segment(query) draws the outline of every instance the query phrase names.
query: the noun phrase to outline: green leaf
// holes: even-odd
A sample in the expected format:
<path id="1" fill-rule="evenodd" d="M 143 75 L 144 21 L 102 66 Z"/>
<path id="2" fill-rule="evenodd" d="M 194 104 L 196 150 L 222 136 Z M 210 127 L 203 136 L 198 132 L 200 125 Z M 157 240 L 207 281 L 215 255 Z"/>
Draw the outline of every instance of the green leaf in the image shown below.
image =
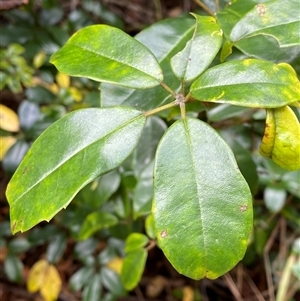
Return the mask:
<path id="1" fill-rule="evenodd" d="M 300 71 L 300 47 L 297 46 L 285 48 L 281 48 L 277 40 L 273 36 L 267 35 L 257 35 L 238 41 L 233 45 L 249 56 L 265 60 L 270 60 L 271 57 L 274 63 L 285 62 L 291 64 L 297 71 Z M 224 43 L 222 51 L 222 59 L 224 60 L 230 53 L 233 43 L 229 39 L 230 34 L 234 26 L 250 11 L 254 8 L 258 1 L 250 0 L 245 1 L 241 0 L 233 3 L 225 9 L 218 12 L 217 15 L 217 19 L 224 33 L 224 35 L 227 39 L 226 43 Z"/>
<path id="2" fill-rule="evenodd" d="M 154 174 L 154 189 L 153 214 L 156 227 L 156 233 L 159 244 L 165 255 L 177 271 L 193 279 L 200 279 L 204 277 L 214 279 L 225 273 L 236 265 L 243 257 L 247 247 L 248 238 L 252 225 L 252 197 L 248 186 L 238 168 L 232 152 L 228 146 L 214 130 L 205 123 L 193 118 L 188 118 L 183 120 L 178 120 L 167 130 L 160 143 L 157 150 Z"/>
<path id="3" fill-rule="evenodd" d="M 93 25 L 82 29 L 75 33 L 62 48 L 51 57 L 50 62 L 54 64 L 60 72 L 75 76 L 87 77 L 96 81 L 114 83 L 125 87 L 136 88 L 149 88 L 159 85 L 163 80 L 163 76 L 162 71 L 154 55 L 142 44 L 119 29 L 105 25 Z"/>
<path id="4" fill-rule="evenodd" d="M 266 187 L 264 191 L 264 201 L 267 208 L 273 213 L 278 212 L 282 209 L 285 204 L 286 199 L 287 195 L 287 192 L 283 189 L 271 187 Z"/>
<path id="5" fill-rule="evenodd" d="M 131 233 L 127 238 L 125 244 L 125 252 L 127 253 L 134 250 L 145 247 L 148 243 L 149 241 L 148 237 L 143 234 L 139 233 Z"/>
<path id="6" fill-rule="evenodd" d="M 193 80 L 201 74 L 211 63 L 218 52 L 221 46 L 223 38 L 222 37 L 222 32 L 214 17 L 202 16 L 192 14 L 196 19 L 196 24 L 194 33 L 192 39 L 188 41 L 185 48 L 171 59 L 171 67 L 174 73 L 180 80 L 185 82 Z"/>
<path id="7" fill-rule="evenodd" d="M 299 11 L 299 0 L 275 0 L 264 3 L 259 3 L 238 21 L 233 28 L 230 35 L 230 40 L 234 42 L 260 34 L 273 36 L 277 40 L 281 47 L 286 47 L 300 45 L 300 33 L 299 28 L 300 24 Z"/>
<path id="8" fill-rule="evenodd" d="M 108 228 L 109 227 L 117 224 L 118 223 L 118 219 L 113 215 L 107 212 L 93 212 L 87 216 L 83 224 L 78 238 L 84 240 L 88 238 L 97 231 L 104 228 Z"/>
<path id="9" fill-rule="evenodd" d="M 67 246 L 67 239 L 65 235 L 61 233 L 59 233 L 53 237 L 51 242 L 48 246 L 46 254 L 46 258 L 49 263 L 57 263 L 62 257 L 64 253 Z"/>
<path id="10" fill-rule="evenodd" d="M 23 268 L 23 264 L 21 260 L 16 256 L 12 254 L 8 254 L 5 259 L 4 264 L 4 270 L 7 277 L 10 281 L 20 283 L 22 282 Z"/>
<path id="11" fill-rule="evenodd" d="M 114 170 L 98 178 L 94 181 L 82 189 L 80 193 L 85 203 L 88 204 L 94 208 L 97 208 L 107 202 L 112 195 L 116 192 L 119 187 L 121 180 L 120 175 L 117 170 Z"/>
<path id="12" fill-rule="evenodd" d="M 70 113 L 47 128 L 34 143 L 9 183 L 7 190 L 7 196 L 11 210 L 11 220 L 12 232 L 26 231 L 42 220 L 49 220 L 59 211 L 67 206 L 80 189 L 99 176 L 119 166 L 129 155 L 135 147 L 141 134 L 145 121 L 145 116 L 138 111 L 128 108 L 115 107 L 104 109 L 84 109 Z"/>
<path id="13" fill-rule="evenodd" d="M 232 61 L 221 64 L 209 69 L 203 74 L 192 84 L 190 93 L 195 99 L 208 102 L 226 103 L 248 107 L 270 108 L 281 107 L 287 104 L 295 102 L 299 99 L 300 91 L 300 83 L 294 70 L 290 65 L 283 63 L 277 65 L 267 61 L 262 61 L 254 59 L 244 59 L 246 60 Z"/>
<path id="14" fill-rule="evenodd" d="M 73 291 L 80 291 L 85 284 L 89 282 L 89 281 L 92 277 L 94 273 L 94 267 L 87 267 L 85 266 L 76 271 L 71 277 L 69 281 L 70 286 Z"/>
<path id="15" fill-rule="evenodd" d="M 101 276 L 99 272 L 98 274 L 94 274 L 90 279 L 90 280 L 85 287 L 83 291 L 83 296 L 82 300 L 85 301 L 100 301 L 101 299 L 102 288 L 101 283 Z"/>
<path id="16" fill-rule="evenodd" d="M 139 249 L 132 251 L 127 254 L 124 260 L 121 273 L 121 279 L 124 285 L 124 286 L 127 290 L 131 290 L 136 287 L 140 280 L 144 270 L 147 258 L 147 251 L 144 249 Z"/>
<path id="17" fill-rule="evenodd" d="M 106 267 L 102 267 L 101 270 L 100 274 L 102 278 L 102 282 L 103 286 L 115 296 L 123 296 L 127 293 L 126 292 L 121 281 L 120 277 L 116 272 L 111 269 Z"/>
<path id="18" fill-rule="evenodd" d="M 192 36 L 195 24 L 193 19 L 187 18 L 175 18 L 161 21 L 156 23 L 139 33 L 135 38 L 140 42 L 150 49 L 157 59 L 161 66 L 164 76 L 164 82 L 173 89 L 176 90 L 180 88 L 180 83 L 173 73 L 170 66 L 170 59 L 179 51 L 183 49 Z M 142 90 L 128 89 L 114 85 L 103 83 L 101 85 L 101 105 L 105 107 L 117 105 L 128 105 L 143 110 L 149 110 L 155 108 L 160 105 L 165 103 L 170 102 L 172 96 L 165 89 L 160 86 L 158 86 L 148 90 Z"/>

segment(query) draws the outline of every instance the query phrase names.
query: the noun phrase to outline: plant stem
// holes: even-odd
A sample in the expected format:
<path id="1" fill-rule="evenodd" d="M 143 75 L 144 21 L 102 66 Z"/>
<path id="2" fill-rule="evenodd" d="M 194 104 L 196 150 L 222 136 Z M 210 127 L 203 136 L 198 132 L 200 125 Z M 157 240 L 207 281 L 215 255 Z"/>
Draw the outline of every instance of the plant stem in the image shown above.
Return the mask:
<path id="1" fill-rule="evenodd" d="M 156 16 L 156 20 L 158 21 L 162 19 L 162 9 L 160 0 L 153 0 L 155 8 Z"/>
<path id="2" fill-rule="evenodd" d="M 186 116 L 185 103 L 183 102 L 184 103 L 180 103 L 181 118 L 184 119 L 185 119 Z"/>
<path id="3" fill-rule="evenodd" d="M 160 107 L 154 109 L 146 112 L 144 114 L 145 118 L 146 117 L 150 116 L 162 111 L 173 107 L 179 104 L 176 104 L 178 103 L 172 102 L 170 103 L 169 103 Z"/>
<path id="4" fill-rule="evenodd" d="M 214 12 L 211 10 L 203 3 L 199 0 L 194 0 L 194 2 L 198 5 L 205 11 L 210 15 L 213 16 L 215 16 Z"/>
<path id="5" fill-rule="evenodd" d="M 176 97 L 176 94 L 174 90 L 173 90 L 163 82 L 161 82 L 161 86 L 165 89 L 171 94 L 175 97 Z"/>
<path id="6" fill-rule="evenodd" d="M 217 13 L 220 9 L 220 5 L 219 0 L 215 0 L 216 8 Z"/>

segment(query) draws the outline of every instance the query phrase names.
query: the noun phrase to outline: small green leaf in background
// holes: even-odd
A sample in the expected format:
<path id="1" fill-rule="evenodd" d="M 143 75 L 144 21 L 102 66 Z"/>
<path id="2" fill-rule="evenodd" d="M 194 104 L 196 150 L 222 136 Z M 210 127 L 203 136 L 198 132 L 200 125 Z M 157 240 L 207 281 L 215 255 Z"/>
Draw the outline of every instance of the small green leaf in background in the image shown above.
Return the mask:
<path id="1" fill-rule="evenodd" d="M 126 256 L 123 263 L 121 274 L 121 278 L 125 288 L 128 290 L 131 290 L 137 286 L 137 285 L 140 280 L 144 270 L 147 258 L 147 251 L 144 249 L 136 249 L 136 250 L 129 252 Z"/>
<path id="2" fill-rule="evenodd" d="M 154 214 L 149 214 L 146 219 L 145 222 L 145 230 L 147 234 L 150 239 L 156 239 L 155 228 L 154 220 L 153 215 Z"/>
<path id="3" fill-rule="evenodd" d="M 300 169 L 300 124 L 295 114 L 291 108 L 287 106 L 285 107 L 267 110 L 266 125 L 264 134 L 260 148 L 260 152 L 263 156 L 271 158 L 278 165 L 288 170 L 296 170 Z"/>
<path id="4" fill-rule="evenodd" d="M 167 130 L 160 142 L 157 150 L 154 174 L 154 199 L 152 208 L 158 242 L 165 255 L 177 271 L 193 279 L 200 279 L 204 277 L 214 279 L 225 273 L 236 265 L 238 261 L 242 259 L 245 253 L 252 224 L 252 199 L 249 187 L 240 172 L 230 148 L 212 128 L 205 123 L 193 118 L 187 118 L 183 120 L 178 120 Z"/>
<path id="5" fill-rule="evenodd" d="M 62 233 L 59 233 L 52 238 L 52 240 L 48 246 L 46 254 L 46 258 L 49 263 L 56 263 L 60 260 L 64 253 L 67 245 L 67 240 L 66 236 Z"/>
<path id="6" fill-rule="evenodd" d="M 224 103 L 248 107 L 269 108 L 281 107 L 299 100 L 300 88 L 300 83 L 294 70 L 290 65 L 283 63 L 277 65 L 271 62 L 254 59 L 246 59 L 244 60 L 232 61 L 218 65 L 209 69 L 205 72 L 192 84 L 190 92 L 192 97 L 200 101 Z"/>
<path id="7" fill-rule="evenodd" d="M 8 254 L 5 259 L 4 264 L 4 270 L 9 280 L 17 283 L 21 283 L 23 279 L 22 280 L 23 268 L 23 264 L 21 260 L 16 256 L 12 254 Z"/>
<path id="8" fill-rule="evenodd" d="M 148 237 L 143 234 L 139 233 L 131 233 L 127 238 L 125 244 L 125 252 L 127 253 L 144 247 L 148 244 L 149 240 Z"/>
<path id="9" fill-rule="evenodd" d="M 94 274 L 90 279 L 87 284 L 84 288 L 83 292 L 83 296 L 82 300 L 85 301 L 101 301 L 102 286 L 101 275 L 99 274 Z"/>
<path id="10" fill-rule="evenodd" d="M 97 231 L 101 229 L 110 227 L 111 226 L 115 225 L 119 222 L 118 221 L 117 217 L 116 217 L 110 213 L 106 212 L 92 212 L 85 219 L 79 234 L 79 239 L 80 239 L 84 240 L 88 238 Z"/>
<path id="11" fill-rule="evenodd" d="M 93 25 L 84 28 L 75 33 L 62 48 L 51 57 L 50 62 L 53 63 L 60 72 L 75 76 L 87 77 L 96 81 L 112 83 L 131 88 L 149 88 L 159 85 L 163 80 L 163 76 L 162 71 L 154 55 L 143 45 L 135 39 L 119 29 L 106 25 Z"/>
<path id="12" fill-rule="evenodd" d="M 270 211 L 274 213 L 278 212 L 282 209 L 285 204 L 285 203 L 287 196 L 287 192 L 283 189 L 276 188 L 270 187 L 266 187 L 264 191 L 264 201 L 266 206 Z"/>
<path id="13" fill-rule="evenodd" d="M 94 267 L 90 267 L 84 266 L 75 272 L 71 277 L 69 283 L 72 290 L 78 292 L 76 291 L 80 291 L 86 283 L 88 283 L 93 275 L 94 271 Z"/>
<path id="14" fill-rule="evenodd" d="M 171 60 L 171 67 L 175 75 L 182 81 L 187 82 L 193 80 L 203 72 L 210 64 L 220 49 L 223 38 L 222 37 L 222 32 L 214 17 L 203 16 L 192 14 L 196 19 L 196 24 L 194 34 L 191 40 L 187 42 L 186 47 L 182 51 L 177 53 Z"/>
<path id="15" fill-rule="evenodd" d="M 136 146 L 145 123 L 145 116 L 138 111 L 128 108 L 120 107 L 101 109 L 86 109 L 74 111 L 56 122 L 46 129 L 34 143 L 11 180 L 6 191 L 11 210 L 11 222 L 12 232 L 24 231 L 29 229 L 42 220 L 49 220 L 59 211 L 67 206 L 80 189 L 99 176 L 117 167 L 126 159 Z"/>
<path id="16" fill-rule="evenodd" d="M 230 40 L 234 42 L 260 34 L 273 36 L 277 40 L 281 47 L 286 47 L 300 45 L 300 33 L 299 29 L 300 25 L 299 10 L 299 0 L 275 0 L 264 3 L 259 3 L 238 21 L 233 28 L 230 35 Z"/>

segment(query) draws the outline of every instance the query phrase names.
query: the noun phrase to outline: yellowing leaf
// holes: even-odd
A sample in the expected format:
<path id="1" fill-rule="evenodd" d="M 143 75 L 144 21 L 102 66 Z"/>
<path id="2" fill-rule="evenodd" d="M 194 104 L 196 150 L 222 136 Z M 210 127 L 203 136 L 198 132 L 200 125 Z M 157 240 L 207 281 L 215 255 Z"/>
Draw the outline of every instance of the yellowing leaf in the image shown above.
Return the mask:
<path id="1" fill-rule="evenodd" d="M 183 292 L 183 297 L 182 301 L 193 301 L 194 299 L 194 293 L 193 289 L 189 286 L 184 286 L 182 290 Z"/>
<path id="2" fill-rule="evenodd" d="M 69 90 L 70 93 L 76 102 L 80 102 L 82 99 L 82 93 L 75 87 L 70 87 Z"/>
<path id="3" fill-rule="evenodd" d="M 70 77 L 68 75 L 58 72 L 60 73 L 57 73 L 56 77 L 56 81 L 58 85 L 62 88 L 68 88 L 70 85 Z"/>
<path id="4" fill-rule="evenodd" d="M 260 152 L 263 156 L 271 158 L 276 164 L 288 170 L 296 170 L 300 169 L 300 125 L 298 120 L 292 109 L 287 106 L 282 108 L 270 109 L 267 110 L 266 125 L 263 139 L 260 148 Z"/>
<path id="5" fill-rule="evenodd" d="M 39 68 L 45 63 L 47 56 L 46 58 L 46 54 L 45 51 L 41 51 L 39 52 L 34 56 L 33 60 L 33 64 L 35 68 Z"/>
<path id="6" fill-rule="evenodd" d="M 61 289 L 62 282 L 59 274 L 55 266 L 51 265 L 46 260 L 42 259 L 35 263 L 31 269 L 28 276 L 27 287 L 28 291 L 33 293 L 39 290 L 41 294 L 46 301 L 55 301 L 58 297 L 59 293 Z"/>
<path id="7" fill-rule="evenodd" d="M 122 268 L 123 264 L 123 259 L 119 257 L 116 257 L 114 258 L 106 264 L 107 267 L 113 270 L 118 274 L 120 275 L 121 273 Z"/>
<path id="8" fill-rule="evenodd" d="M 16 142 L 16 138 L 12 136 L 6 136 L 4 137 L 0 137 L 0 160 L 2 160 L 9 148 Z"/>
<path id="9" fill-rule="evenodd" d="M 13 132 L 17 132 L 19 129 L 19 120 L 17 115 L 14 111 L 7 107 L 1 104 L 0 105 L 0 127 L 5 130 L 8 131 Z"/>

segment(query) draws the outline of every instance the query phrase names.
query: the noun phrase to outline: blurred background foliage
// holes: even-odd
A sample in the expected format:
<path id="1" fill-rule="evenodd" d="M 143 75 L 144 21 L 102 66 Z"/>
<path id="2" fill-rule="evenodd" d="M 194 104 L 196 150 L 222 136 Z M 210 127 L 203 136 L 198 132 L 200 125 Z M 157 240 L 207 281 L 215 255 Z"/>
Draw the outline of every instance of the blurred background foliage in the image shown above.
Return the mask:
<path id="1" fill-rule="evenodd" d="M 61 212 L 49 223 L 42 223 L 28 232 L 12 236 L 9 223 L 9 210 L 5 195 L 6 185 L 32 143 L 47 127 L 70 111 L 82 108 L 100 106 L 99 84 L 85 78 L 71 78 L 58 72 L 49 62 L 49 57 L 62 46 L 75 31 L 90 24 L 103 23 L 118 27 L 133 35 L 157 20 L 186 13 L 191 10 L 200 10 L 195 1 L 122 1 L 79 1 L 31 0 L 25 5 L 1 11 L 0 63 L 1 117 L 0 141 L 1 177 L 0 226 L 1 295 L 3 300 L 36 300 L 39 290 L 45 300 L 55 300 L 57 296 L 51 297 L 51 289 L 46 282 L 61 281 L 58 300 L 185 300 L 233 300 L 233 295 L 236 300 L 295 300 L 299 299 L 300 262 L 300 223 L 300 172 L 287 172 L 269 160 L 260 156 L 257 151 L 264 131 L 265 111 L 226 105 L 200 106 L 188 108 L 188 113 L 209 123 L 217 130 L 233 150 L 240 168 L 250 187 L 254 201 L 254 226 L 245 258 L 235 269 L 215 281 L 208 280 L 194 281 L 181 276 L 171 267 L 155 243 L 151 215 L 153 158 L 158 141 L 166 129 L 178 116 L 178 109 L 173 109 L 148 119 L 139 146 L 121 167 L 97 179 L 82 190 L 67 209 Z M 46 281 L 37 284 L 44 261 L 58 271 L 45 276 Z M 126 252 L 129 269 L 137 269 L 122 282 L 120 274 Z M 214 11 L 216 1 L 202 1 Z M 240 58 L 246 55 L 237 51 L 232 57 Z M 299 120 L 299 109 L 293 108 Z M 225 5 L 227 1 L 220 1 L 221 5 Z M 295 70 L 299 69 L 295 61 Z"/>

